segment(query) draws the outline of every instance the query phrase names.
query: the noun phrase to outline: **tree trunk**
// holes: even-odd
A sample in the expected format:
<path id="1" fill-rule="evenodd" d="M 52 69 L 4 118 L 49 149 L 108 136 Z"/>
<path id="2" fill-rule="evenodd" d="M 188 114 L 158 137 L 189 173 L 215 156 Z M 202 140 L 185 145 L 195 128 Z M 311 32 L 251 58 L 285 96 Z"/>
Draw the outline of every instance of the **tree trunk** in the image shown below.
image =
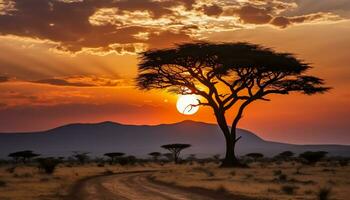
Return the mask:
<path id="1" fill-rule="evenodd" d="M 237 141 L 236 138 L 236 128 L 234 127 L 232 127 L 231 132 L 227 124 L 223 113 L 217 113 L 217 116 L 216 114 L 218 124 L 222 131 L 225 137 L 226 143 L 226 150 L 225 157 L 221 165 L 221 167 L 238 167 L 242 166 L 237 158 L 236 159 L 235 152 L 235 145 Z"/>

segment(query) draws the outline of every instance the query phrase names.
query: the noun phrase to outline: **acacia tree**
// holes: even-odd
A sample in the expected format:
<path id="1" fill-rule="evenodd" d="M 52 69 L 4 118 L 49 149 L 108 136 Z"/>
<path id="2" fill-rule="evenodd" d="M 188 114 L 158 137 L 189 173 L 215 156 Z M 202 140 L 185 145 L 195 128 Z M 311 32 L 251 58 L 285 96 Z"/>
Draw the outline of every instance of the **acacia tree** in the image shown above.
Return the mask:
<path id="1" fill-rule="evenodd" d="M 106 156 L 110 158 L 110 164 L 111 164 L 115 163 L 118 159 L 125 155 L 125 153 L 119 152 L 113 152 L 109 153 L 105 153 L 104 156 Z"/>
<path id="2" fill-rule="evenodd" d="M 180 152 L 185 149 L 190 147 L 192 145 L 188 144 L 169 144 L 165 145 L 160 146 L 165 149 L 166 149 L 172 153 L 172 157 L 174 160 L 175 164 L 177 164 L 179 159 Z"/>
<path id="3" fill-rule="evenodd" d="M 159 50 L 151 50 L 143 52 L 140 57 L 141 60 L 138 67 L 138 73 L 137 82 L 138 88 L 145 90 L 156 89 L 164 89 L 179 94 L 186 95 L 191 94 L 198 95 L 198 103 L 190 106 L 211 106 L 218 124 L 222 131 L 226 140 L 226 153 L 222 166 L 227 167 L 241 165 L 235 155 L 235 148 L 237 141 L 242 137 L 236 137 L 236 127 L 243 114 L 244 110 L 253 102 L 260 100 L 269 101 L 268 96 L 272 94 L 280 94 L 284 95 L 293 92 L 299 92 L 309 95 L 326 92 L 329 88 L 324 86 L 324 81 L 317 77 L 304 74 L 311 68 L 310 65 L 294 57 L 292 54 L 275 52 L 274 50 L 257 45 L 248 43 L 211 43 L 201 42 L 199 43 L 189 43 L 178 45 L 174 48 Z M 229 125 L 225 116 L 231 108 L 235 108 L 232 121 Z"/>
<path id="4" fill-rule="evenodd" d="M 40 154 L 33 153 L 33 151 L 29 150 L 25 150 L 27 151 L 20 151 L 12 153 L 11 153 L 7 156 L 10 157 L 14 159 L 16 163 L 21 159 L 23 163 L 25 163 L 31 159 L 35 157 L 41 156 L 40 155 Z"/>

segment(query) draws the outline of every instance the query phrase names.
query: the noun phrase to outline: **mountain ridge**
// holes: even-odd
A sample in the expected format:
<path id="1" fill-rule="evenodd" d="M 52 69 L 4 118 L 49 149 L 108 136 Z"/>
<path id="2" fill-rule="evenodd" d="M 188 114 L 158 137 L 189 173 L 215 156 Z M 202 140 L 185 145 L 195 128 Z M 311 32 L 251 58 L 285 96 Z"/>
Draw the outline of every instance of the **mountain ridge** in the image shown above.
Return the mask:
<path id="1" fill-rule="evenodd" d="M 34 132 L 10 133 L 0 133 L 0 157 L 6 157 L 8 153 L 21 150 L 33 150 L 39 153 L 47 155 L 59 155 L 68 156 L 73 151 L 88 151 L 97 156 L 103 155 L 103 153 L 115 151 L 120 151 L 139 156 L 143 156 L 152 151 L 162 151 L 160 146 L 167 143 L 189 143 L 193 146 L 184 152 L 188 154 L 193 153 L 204 156 L 204 155 L 223 154 L 225 149 L 225 142 L 222 133 L 217 125 L 208 123 L 189 120 L 179 122 L 170 124 L 146 125 L 131 125 L 108 121 L 97 123 L 77 123 L 69 124 L 44 131 Z M 299 153 L 308 150 L 324 150 L 329 151 L 331 155 L 342 156 L 346 156 L 350 155 L 350 145 L 330 145 L 326 144 L 314 145 L 305 145 L 284 143 L 265 140 L 254 133 L 244 129 L 237 129 L 238 135 L 243 137 L 238 144 L 237 153 L 241 155 L 252 152 L 260 152 L 268 156 L 272 156 L 286 150 L 290 150 Z"/>

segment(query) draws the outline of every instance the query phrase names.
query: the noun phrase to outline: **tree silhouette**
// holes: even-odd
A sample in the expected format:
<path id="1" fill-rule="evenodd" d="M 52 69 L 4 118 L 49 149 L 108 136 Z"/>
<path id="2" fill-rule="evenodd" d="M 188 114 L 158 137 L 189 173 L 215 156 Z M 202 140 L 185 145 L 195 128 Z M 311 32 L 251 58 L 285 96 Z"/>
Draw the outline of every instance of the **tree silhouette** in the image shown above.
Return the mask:
<path id="1" fill-rule="evenodd" d="M 326 156 L 327 153 L 328 155 L 328 152 L 322 151 L 317 151 L 315 152 L 311 151 L 307 151 L 305 152 L 300 154 L 299 157 L 304 159 L 305 161 L 306 159 L 307 164 L 308 164 L 312 165 L 316 163 Z"/>
<path id="2" fill-rule="evenodd" d="M 159 152 L 152 152 L 147 155 L 149 155 L 153 157 L 153 159 L 155 162 L 159 160 L 158 159 L 162 154 Z"/>
<path id="3" fill-rule="evenodd" d="M 166 149 L 172 153 L 172 156 L 174 160 L 175 164 L 178 164 L 180 152 L 184 149 L 188 148 L 192 145 L 188 144 L 168 144 L 166 145 L 162 145 L 161 147 L 165 149 Z"/>
<path id="4" fill-rule="evenodd" d="M 260 153 L 249 153 L 247 154 L 246 155 L 246 156 L 254 159 L 255 161 L 259 159 L 264 157 L 264 155 Z"/>
<path id="5" fill-rule="evenodd" d="M 89 152 L 73 152 L 73 157 L 76 158 L 79 163 L 79 164 L 83 165 L 84 164 L 89 160 L 89 155 L 88 157 Z"/>
<path id="6" fill-rule="evenodd" d="M 47 174 L 53 174 L 58 164 L 59 164 L 63 161 L 60 159 L 58 159 L 53 157 L 50 157 L 46 158 L 39 158 L 38 161 L 39 165 L 38 166 L 39 170 L 41 170 L 45 172 Z"/>
<path id="7" fill-rule="evenodd" d="M 164 89 L 175 93 L 184 95 L 191 94 L 198 95 L 198 102 L 190 108 L 197 106 L 208 106 L 212 108 L 218 124 L 224 134 L 226 142 L 226 153 L 222 166 L 226 167 L 235 166 L 241 166 L 235 155 L 235 146 L 240 137 L 236 137 L 236 128 L 239 121 L 242 117 L 244 110 L 253 102 L 260 100 L 269 101 L 268 96 L 272 94 L 280 94 L 285 95 L 291 92 L 299 92 L 309 95 L 326 92 L 329 88 L 324 86 L 324 81 L 318 77 L 306 75 L 306 71 L 311 68 L 308 64 L 296 58 L 292 54 L 286 53 L 279 53 L 267 48 L 258 45 L 247 43 L 212 43 L 201 42 L 197 43 L 189 43 L 178 45 L 174 48 L 161 50 L 150 50 L 142 53 L 140 57 L 141 60 L 138 67 L 138 76 L 136 79 L 138 88 L 145 90 L 156 89 Z M 227 122 L 226 117 L 227 110 L 235 108 L 233 120 L 230 127 Z"/>
<path id="8" fill-rule="evenodd" d="M 120 152 L 113 152 L 109 153 L 105 153 L 104 155 L 110 158 L 110 164 L 111 164 L 115 163 L 118 159 L 119 158 L 125 155 L 124 153 Z"/>
<path id="9" fill-rule="evenodd" d="M 40 154 L 36 154 L 32 152 L 34 151 L 27 150 L 25 151 L 20 151 L 12 153 L 11 153 L 7 156 L 10 157 L 14 159 L 16 163 L 20 160 L 22 160 L 23 163 L 25 163 L 31 159 L 32 158 L 40 156 Z"/>

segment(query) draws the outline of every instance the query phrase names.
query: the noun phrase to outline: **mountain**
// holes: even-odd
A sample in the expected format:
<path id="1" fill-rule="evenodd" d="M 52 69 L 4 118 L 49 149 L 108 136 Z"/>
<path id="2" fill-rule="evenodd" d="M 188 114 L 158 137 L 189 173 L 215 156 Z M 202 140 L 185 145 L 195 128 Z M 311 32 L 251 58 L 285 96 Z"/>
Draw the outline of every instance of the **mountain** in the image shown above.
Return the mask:
<path id="1" fill-rule="evenodd" d="M 161 145 L 171 143 L 190 143 L 192 147 L 184 151 L 184 154 L 196 154 L 200 157 L 224 153 L 225 143 L 223 136 L 217 125 L 191 121 L 184 121 L 179 123 L 150 126 L 146 125 L 125 125 L 113 122 L 105 122 L 94 124 L 72 124 L 41 132 L 23 133 L 0 133 L 0 158 L 6 157 L 9 153 L 21 150 L 32 150 L 43 155 L 60 156 L 68 156 L 72 154 L 72 151 L 84 151 L 91 152 L 92 155 L 102 155 L 107 152 L 124 152 L 131 155 L 144 156 L 153 151 L 165 151 L 160 148 Z M 283 151 L 289 150 L 298 153 L 310 150 L 315 151 L 321 150 L 329 152 L 330 155 L 345 156 L 350 156 L 350 145 L 298 145 L 274 142 L 264 140 L 253 133 L 242 129 L 238 129 L 238 135 L 242 137 L 237 146 L 237 154 L 242 155 L 252 152 L 260 152 L 268 156 L 272 156 Z"/>

